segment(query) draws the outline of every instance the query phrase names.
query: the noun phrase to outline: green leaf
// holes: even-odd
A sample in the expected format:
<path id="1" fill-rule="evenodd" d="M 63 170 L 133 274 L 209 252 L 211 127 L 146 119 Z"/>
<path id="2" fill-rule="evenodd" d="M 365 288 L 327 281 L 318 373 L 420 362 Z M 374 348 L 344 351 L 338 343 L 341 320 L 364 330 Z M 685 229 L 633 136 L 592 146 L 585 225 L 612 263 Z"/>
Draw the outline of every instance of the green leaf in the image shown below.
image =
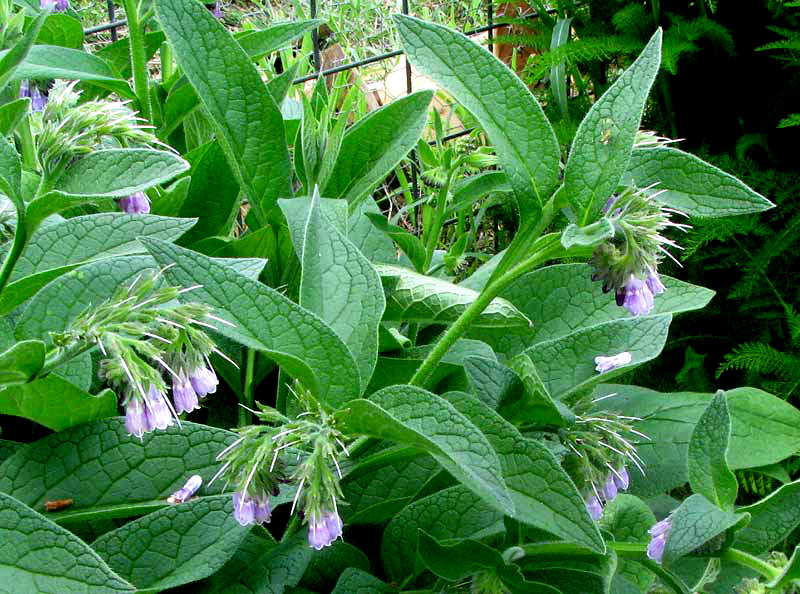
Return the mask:
<path id="1" fill-rule="evenodd" d="M 738 490 L 738 481 L 728 466 L 726 457 L 731 431 L 731 424 L 725 392 L 719 390 L 698 422 L 690 439 L 688 453 L 688 465 L 689 481 L 693 492 L 702 494 L 710 501 L 722 509 L 728 511 L 732 511 Z"/>
<path id="2" fill-rule="evenodd" d="M 47 17 L 47 14 L 40 14 L 30 27 L 22 39 L 16 43 L 10 50 L 0 51 L 0 92 L 3 91 L 8 83 L 16 73 L 20 65 L 27 59 L 40 30 Z"/>
<path id="3" fill-rule="evenodd" d="M 331 594 L 394 594 L 395 590 L 380 580 L 365 572 L 355 568 L 347 568 L 341 575 L 334 588 Z"/>
<path id="4" fill-rule="evenodd" d="M 193 582 L 208 576 L 224 565 L 247 534 L 250 528 L 241 526 L 234 517 L 231 497 L 227 494 L 213 497 L 207 497 L 168 507 L 138 519 L 102 536 L 91 545 L 94 549 L 111 567 L 137 587 L 137 592 L 155 592 Z"/>
<path id="5" fill-rule="evenodd" d="M 668 535 L 664 553 L 664 562 L 671 562 L 689 553 L 713 538 L 738 524 L 741 527 L 749 521 L 749 514 L 736 514 L 724 511 L 716 507 L 701 494 L 693 494 L 681 503 L 671 516 L 671 528 Z"/>
<path id="6" fill-rule="evenodd" d="M 22 172 L 21 165 L 21 160 L 15 148 L 4 137 L 0 137 L 0 191 L 6 194 L 13 203 L 18 203 L 22 200 L 21 195 Z"/>
<path id="7" fill-rule="evenodd" d="M 502 514 L 487 506 L 485 502 L 463 486 L 459 485 L 434 493 L 411 504 L 396 515 L 389 523 L 384 531 L 381 546 L 381 558 L 385 569 L 390 579 L 399 583 L 407 576 L 420 573 L 422 568 L 415 568 L 416 548 L 419 530 L 423 530 L 434 538 L 446 543 L 453 539 L 473 538 L 480 539 L 498 535 L 504 532 Z"/>
<path id="8" fill-rule="evenodd" d="M 487 406 L 475 398 L 463 393 L 451 393 L 445 396 L 454 407 L 481 430 L 498 455 L 502 474 L 511 496 L 515 511 L 513 518 L 551 533 L 567 541 L 579 543 L 594 551 L 602 553 L 606 550 L 603 540 L 594 522 L 588 514 L 584 500 L 569 477 L 549 450 L 537 441 L 523 437 L 516 428 Z"/>
<path id="9" fill-rule="evenodd" d="M 73 198 L 82 199 L 113 197 L 123 197 L 168 181 L 189 168 L 189 164 L 173 153 L 148 149 L 107 149 L 93 152 L 71 165 L 60 179 L 56 189 L 57 193 Z"/>
<path id="10" fill-rule="evenodd" d="M 568 249 L 574 246 L 585 247 L 593 247 L 614 236 L 615 230 L 611 221 L 603 217 L 596 222 L 586 226 L 580 227 L 571 223 L 562 231 L 561 243 L 564 248 Z"/>
<path id="11" fill-rule="evenodd" d="M 194 88 L 216 127 L 218 140 L 228 156 L 229 163 L 255 208 L 259 217 L 273 206 L 280 195 L 291 195 L 291 167 L 283 129 L 283 120 L 279 108 L 266 89 L 260 75 L 248 56 L 219 22 L 199 3 L 180 0 L 156 0 L 155 5 L 157 16 L 174 52 L 178 63 Z"/>
<path id="12" fill-rule="evenodd" d="M 289 373 L 300 380 L 320 398 L 332 406 L 337 407 L 358 396 L 359 387 L 353 380 L 358 372 L 349 350 L 328 325 L 314 315 L 271 288 L 243 276 L 203 255 L 157 240 L 142 240 L 162 267 L 174 263 L 165 273 L 170 282 L 183 286 L 204 285 L 191 293 L 191 299 L 217 308 L 217 315 L 223 315 L 237 326 L 233 328 L 224 325 L 219 328 L 220 333 L 246 346 L 263 351 Z"/>
<path id="13" fill-rule="evenodd" d="M 733 176 L 691 154 L 670 147 L 634 149 L 624 178 L 642 188 L 658 182 L 652 192 L 659 192 L 658 201 L 695 217 L 720 217 L 758 212 L 772 208 L 774 204 Z"/>
<path id="14" fill-rule="evenodd" d="M 550 80 L 551 90 L 561 111 L 562 117 L 569 118 L 569 111 L 567 101 L 567 89 L 566 60 L 562 59 L 561 61 L 551 66 L 550 73 Z M 550 50 L 552 52 L 565 44 L 569 41 L 572 18 L 559 18 L 552 30 Z"/>
<path id="15" fill-rule="evenodd" d="M 593 393 L 595 398 L 613 393 L 617 394 L 602 401 L 601 408 L 641 418 L 636 424 L 636 429 L 650 437 L 633 442 L 645 464 L 647 475 L 646 480 L 635 473 L 631 475 L 634 492 L 647 496 L 661 494 L 687 482 L 688 446 L 692 431 L 712 399 L 712 395 L 692 392 L 660 393 L 642 387 L 607 384 Z M 731 436 L 727 454 L 728 466 L 733 469 L 752 468 L 775 463 L 795 454 L 800 437 L 800 411 L 778 398 L 754 388 L 739 388 L 727 391 L 728 407 L 732 425 Z"/>
<path id="16" fill-rule="evenodd" d="M 424 273 L 424 267 L 426 256 L 426 250 L 421 240 L 401 227 L 389 223 L 382 213 L 367 212 L 365 215 L 374 226 L 392 239 L 409 259 L 417 272 Z"/>
<path id="17" fill-rule="evenodd" d="M 407 322 L 449 324 L 453 323 L 479 296 L 479 292 L 458 286 L 441 279 L 423 275 L 401 267 L 381 264 L 375 266 L 383 281 L 387 291 L 387 302 L 384 317 L 384 321 L 403 321 Z M 513 328 L 528 330 L 533 323 L 506 299 L 495 298 L 473 324 L 474 327 L 483 328 L 493 327 L 506 329 Z"/>
<path id="18" fill-rule="evenodd" d="M 380 438 L 419 448 L 429 453 L 454 477 L 497 509 L 513 516 L 515 507 L 509 494 L 500 470 L 500 460 L 488 440 L 475 425 L 444 399 L 422 389 L 407 385 L 394 385 L 377 392 L 367 400 L 353 400 L 338 415 L 339 422 L 349 431 Z"/>
<path id="19" fill-rule="evenodd" d="M 129 37 L 125 36 L 120 39 L 105 46 L 93 53 L 101 58 L 119 73 L 122 78 L 127 79 L 132 77 Z M 164 33 L 160 31 L 146 32 L 144 37 L 145 53 L 145 58 L 149 61 L 156 53 L 165 39 Z"/>
<path id="20" fill-rule="evenodd" d="M 656 523 L 656 518 L 648 506 L 641 500 L 634 496 L 620 493 L 616 498 L 605 505 L 603 511 L 603 515 L 599 522 L 601 530 L 611 533 L 617 542 L 633 542 L 640 543 L 649 540 L 648 530 Z M 636 592 L 648 592 L 654 581 L 654 576 L 640 564 L 628 559 L 619 558 L 615 578 L 620 577 L 637 586 Z"/>
<path id="21" fill-rule="evenodd" d="M 470 206 L 485 196 L 492 193 L 507 193 L 512 191 L 505 173 L 501 171 L 487 171 L 453 181 L 453 196 L 446 210 L 446 217 L 452 217 L 459 211 Z"/>
<path id="22" fill-rule="evenodd" d="M 751 520 L 750 524 L 736 533 L 734 547 L 755 554 L 760 554 L 772 549 L 789 536 L 800 522 L 800 480 L 782 486 L 765 498 L 752 505 L 738 508 L 738 512 L 751 514 Z"/>
<path id="23" fill-rule="evenodd" d="M 378 328 L 386 304 L 380 278 L 370 263 L 347 238 L 328 219 L 322 210 L 319 195 L 315 190 L 305 227 L 300 288 L 300 306 L 318 315 L 339 337 L 348 348 L 358 368 L 360 380 L 359 393 L 363 393 L 372 375 L 377 360 Z"/>
<path id="24" fill-rule="evenodd" d="M 127 434 L 123 418 L 110 418 L 84 424 L 50 435 L 19 450 L 0 465 L 0 491 L 7 493 L 33 508 L 41 508 L 47 499 L 74 498 L 74 504 L 65 510 L 53 514 L 59 522 L 84 521 L 92 519 L 135 516 L 166 505 L 166 497 L 184 485 L 189 476 L 199 473 L 207 483 L 218 469 L 216 454 L 234 441 L 236 434 L 224 430 L 183 421 L 181 428 L 174 426 L 166 430 L 145 434 L 141 440 Z M 218 494 L 223 486 L 216 482 L 212 487 L 202 487 L 201 495 Z"/>
<path id="25" fill-rule="evenodd" d="M 370 562 L 366 555 L 359 549 L 350 544 L 340 541 L 336 541 L 330 546 L 315 552 L 308 567 L 299 585 L 316 592 L 329 591 L 333 588 L 340 575 L 348 568 L 354 568 L 362 570 L 369 570 Z"/>
<path id="26" fill-rule="evenodd" d="M 12 101 L 0 106 L 0 136 L 4 137 L 9 135 L 15 130 L 17 125 L 28 112 L 31 101 L 28 97 Z"/>
<path id="27" fill-rule="evenodd" d="M 126 98 L 132 97 L 132 90 L 126 81 L 120 78 L 104 60 L 92 54 L 79 50 L 56 46 L 42 45 L 34 45 L 27 56 L 13 74 L 12 80 L 31 79 L 57 79 L 90 81 L 99 86 L 117 93 Z M 1 57 L 8 52 L 0 52 Z"/>
<path id="28" fill-rule="evenodd" d="M 415 146 L 427 121 L 427 111 L 433 96 L 432 91 L 421 91 L 396 100 L 364 117 L 348 130 L 342 141 L 337 159 L 322 195 L 326 197 L 347 199 L 352 211 L 380 181 L 384 179 Z"/>
<path id="29" fill-rule="evenodd" d="M 617 188 L 627 167 L 650 89 L 658 72 L 661 58 L 662 32 L 659 28 L 636 60 L 593 105 L 579 126 L 574 139 L 564 173 L 564 190 L 569 201 L 577 211 L 579 224 L 583 226 L 593 221 L 607 199 Z"/>
<path id="30" fill-rule="evenodd" d="M 575 415 L 562 403 L 555 401 L 542 381 L 529 353 L 521 353 L 509 362 L 510 367 L 517 373 L 523 384 L 524 389 L 515 400 L 507 401 L 501 405 L 501 415 L 518 423 L 523 422 L 540 426 L 547 425 L 558 427 L 566 427 L 572 425 L 575 421 Z"/>
<path id="31" fill-rule="evenodd" d="M 442 86 L 478 120 L 496 151 L 504 171 L 516 195 L 522 220 L 537 218 L 539 211 L 558 183 L 561 151 L 554 132 L 541 107 L 522 81 L 497 58 L 465 36 L 442 26 L 429 23 L 408 16 L 392 15 L 408 58 L 416 68 Z"/>
<path id="32" fill-rule="evenodd" d="M 235 36 L 238 43 L 254 61 L 288 45 L 291 41 L 322 24 L 324 21 L 317 19 L 303 21 L 280 23 L 261 30 L 244 32 Z"/>
<path id="33" fill-rule="evenodd" d="M 440 469 L 439 465 L 432 457 L 420 454 L 418 450 L 405 446 L 385 449 L 361 461 L 346 473 L 340 484 L 348 505 L 340 510 L 346 525 L 362 523 L 377 524 L 387 521 L 413 500 Z"/>
<path id="34" fill-rule="evenodd" d="M 81 49 L 83 45 L 84 35 L 81 23 L 79 20 L 67 14 L 61 13 L 53 13 L 47 17 L 40 31 L 36 40 L 36 44 L 58 46 L 75 49 Z"/>
<path id="35" fill-rule="evenodd" d="M 468 357 L 464 362 L 464 370 L 471 386 L 471 392 L 491 408 L 497 409 L 500 404 L 524 393 L 525 388 L 519 376 L 512 370 L 499 362 L 480 357 Z"/>
<path id="36" fill-rule="evenodd" d="M 46 377 L 27 383 L 8 387 L 0 392 L 0 413 L 29 419 L 56 431 L 60 431 L 78 424 L 115 415 L 117 411 L 117 396 L 110 390 L 105 390 L 96 396 L 90 394 L 58 375 L 51 374 Z M 25 341 L 17 344 L 26 344 L 39 341 Z"/>
<path id="37" fill-rule="evenodd" d="M 43 342 L 36 340 L 29 340 L 16 343 L 7 350 L 0 352 L 0 388 L 24 383 L 34 376 L 44 366 L 45 346 Z M 0 391 L 0 398 L 4 393 Z"/>
<path id="38" fill-rule="evenodd" d="M 148 215 L 128 215 L 120 213 L 101 213 L 72 218 L 38 229 L 29 240 L 15 267 L 12 280 L 0 297 L 0 315 L 7 313 L 29 298 L 50 281 L 80 265 L 90 261 L 123 255 L 144 252 L 143 246 L 138 242 L 137 237 L 150 236 L 169 241 L 175 240 L 193 225 L 195 221 Z"/>
<path id="39" fill-rule="evenodd" d="M 108 594 L 120 592 L 131 593 L 136 589 L 120 577 L 85 543 L 68 531 L 60 527 L 7 494 L 0 493 L 0 541 L 3 545 L 0 549 L 0 582 L 4 588 L 13 585 L 13 594 Z"/>
<path id="40" fill-rule="evenodd" d="M 0 463 L 4 462 L 8 458 L 12 455 L 18 450 L 27 444 L 8 440 L 4 440 L 0 439 Z"/>
<path id="41" fill-rule="evenodd" d="M 88 350 L 78 355 L 54 369 L 53 373 L 57 375 L 83 390 L 89 392 L 92 386 L 94 377 L 92 351 Z"/>

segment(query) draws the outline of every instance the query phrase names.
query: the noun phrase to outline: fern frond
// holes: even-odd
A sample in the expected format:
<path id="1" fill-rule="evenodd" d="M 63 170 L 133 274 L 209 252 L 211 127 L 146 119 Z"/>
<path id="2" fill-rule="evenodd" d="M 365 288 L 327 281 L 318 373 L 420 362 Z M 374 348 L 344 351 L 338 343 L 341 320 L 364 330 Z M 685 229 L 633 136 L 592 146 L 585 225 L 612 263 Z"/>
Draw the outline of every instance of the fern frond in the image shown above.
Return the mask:
<path id="1" fill-rule="evenodd" d="M 721 363 L 716 373 L 717 379 L 726 371 L 732 369 L 747 370 L 767 374 L 774 374 L 783 379 L 788 380 L 800 376 L 800 358 L 790 354 L 782 352 L 764 343 L 757 342 L 753 343 L 745 343 L 737 347 L 730 353 L 725 355 L 725 361 Z"/>
<path id="2" fill-rule="evenodd" d="M 757 217 L 729 217 L 725 218 L 703 219 L 692 220 L 693 227 L 681 242 L 684 249 L 681 253 L 681 259 L 686 260 L 712 242 L 725 242 L 736 236 L 745 236 L 750 235 L 758 237 L 770 235 L 773 231 Z"/>
<path id="3" fill-rule="evenodd" d="M 796 126 L 800 126 L 800 114 L 794 113 L 786 117 L 781 120 L 777 127 L 780 128 L 792 127 Z"/>
<path id="4" fill-rule="evenodd" d="M 553 66 L 563 62 L 568 65 L 585 63 L 597 60 L 608 60 L 620 56 L 634 54 L 641 50 L 642 44 L 634 40 L 620 36 L 609 36 L 600 38 L 586 38 L 573 40 L 552 50 L 545 51 L 537 55 L 530 56 L 523 74 L 531 81 L 538 81 L 545 77 Z"/>
<path id="5" fill-rule="evenodd" d="M 767 496 L 775 490 L 777 481 L 771 477 L 765 475 L 759 472 L 748 470 L 737 470 L 735 474 L 741 488 L 745 493 L 762 499 Z"/>
<path id="6" fill-rule="evenodd" d="M 643 4 L 632 3 L 627 5 L 615 14 L 612 18 L 612 23 L 617 31 L 624 36 L 642 38 L 646 38 L 652 26 L 652 18 Z"/>

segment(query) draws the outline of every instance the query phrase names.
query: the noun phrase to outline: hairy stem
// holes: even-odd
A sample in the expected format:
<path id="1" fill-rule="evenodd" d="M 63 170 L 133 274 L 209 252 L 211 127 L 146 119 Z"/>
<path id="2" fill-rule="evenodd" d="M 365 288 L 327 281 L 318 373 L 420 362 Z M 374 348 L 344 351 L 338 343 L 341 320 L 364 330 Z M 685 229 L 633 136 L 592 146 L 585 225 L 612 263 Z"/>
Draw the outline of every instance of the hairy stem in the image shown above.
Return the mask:
<path id="1" fill-rule="evenodd" d="M 256 353 L 254 349 L 246 348 L 246 363 L 244 372 L 243 393 L 243 405 L 251 409 L 254 404 L 254 393 L 253 395 L 254 383 L 255 357 Z M 239 407 L 238 426 L 242 427 L 251 423 L 251 413 L 243 407 Z"/>
<path id="2" fill-rule="evenodd" d="M 27 239 L 26 216 L 26 210 L 24 202 L 20 199 L 13 200 L 17 216 L 16 228 L 12 244 L 0 270 L 0 295 L 6 287 L 16 264 L 24 249 Z"/>
<path id="3" fill-rule="evenodd" d="M 140 17 L 135 0 L 123 0 L 124 9 L 126 13 L 129 34 L 130 52 L 134 86 L 134 92 L 137 98 L 141 117 L 150 122 L 152 118 L 149 91 L 149 76 L 147 68 L 143 21 L 140 21 Z"/>

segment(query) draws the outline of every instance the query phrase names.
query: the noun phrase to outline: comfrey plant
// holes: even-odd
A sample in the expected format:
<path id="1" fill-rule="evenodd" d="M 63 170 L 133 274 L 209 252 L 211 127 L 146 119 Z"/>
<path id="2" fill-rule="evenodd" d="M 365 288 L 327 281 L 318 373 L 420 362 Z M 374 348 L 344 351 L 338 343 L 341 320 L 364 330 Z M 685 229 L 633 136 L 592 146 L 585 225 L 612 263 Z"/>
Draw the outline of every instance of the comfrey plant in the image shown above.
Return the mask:
<path id="1" fill-rule="evenodd" d="M 190 584 L 196 591 L 471 592 L 730 592 L 744 578 L 779 591 L 793 586 L 796 555 L 780 567 L 762 558 L 785 541 L 798 522 L 786 509 L 798 489 L 791 481 L 764 500 L 743 507 L 733 469 L 768 467 L 796 453 L 800 434 L 797 411 L 771 395 L 747 388 L 713 394 L 658 394 L 614 379 L 660 355 L 673 315 L 704 307 L 712 292 L 660 274 L 659 261 L 678 246 L 684 218 L 764 211 L 770 202 L 723 172 L 639 129 L 659 63 L 661 32 L 595 104 L 564 151 L 530 90 L 486 50 L 447 28 L 398 15 L 397 30 L 411 64 L 441 85 L 473 115 L 493 146 L 496 169 L 463 179 L 467 164 L 441 144 L 431 151 L 437 191 L 423 198 L 423 239 L 384 219 L 371 193 L 420 142 L 433 93 L 412 93 L 351 124 L 353 94 L 342 101 L 320 81 L 307 101 L 286 102 L 295 68 L 266 82 L 256 65 L 276 43 L 312 30 L 316 21 L 234 36 L 200 3 L 181 0 L 125 1 L 130 36 L 125 63 L 134 81 L 83 73 L 84 81 L 132 100 L 123 104 L 57 81 L 42 112 L 32 112 L 29 97 L 14 100 L 21 114 L 0 143 L 0 190 L 13 208 L 0 282 L 0 411 L 54 430 L 31 444 L 12 443 L 41 433 L 3 421 L 0 473 L 0 564 L 19 576 L 19 593 L 79 591 L 73 584 L 101 584 L 108 592 L 161 591 Z M 518 218 L 513 241 L 460 282 L 448 276 L 442 250 L 469 259 L 463 233 L 475 236 L 487 192 Z M 162 79 L 149 79 L 147 29 L 158 25 Z M 0 60 L 15 69 L 0 85 L 31 77 L 24 53 Z M 29 50 L 46 16 L 23 29 Z M 39 65 L 36 75 L 58 78 L 58 72 Z"/>

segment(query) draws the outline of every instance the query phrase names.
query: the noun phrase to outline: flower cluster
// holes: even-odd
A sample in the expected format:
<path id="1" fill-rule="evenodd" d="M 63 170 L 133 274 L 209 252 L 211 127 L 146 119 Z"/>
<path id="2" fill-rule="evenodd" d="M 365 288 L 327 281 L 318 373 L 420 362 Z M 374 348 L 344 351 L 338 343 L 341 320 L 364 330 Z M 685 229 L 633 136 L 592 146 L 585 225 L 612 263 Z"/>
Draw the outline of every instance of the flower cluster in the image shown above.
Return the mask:
<path id="1" fill-rule="evenodd" d="M 593 270 L 592 281 L 603 281 L 603 292 L 614 291 L 617 305 L 624 307 L 634 316 L 645 315 L 650 312 L 654 304 L 654 296 L 663 293 L 665 288 L 658 275 L 658 264 L 664 255 L 674 259 L 665 246 L 681 249 L 677 244 L 661 234 L 666 229 L 672 227 L 685 231 L 690 227 L 685 224 L 672 222 L 671 216 L 675 214 L 687 216 L 679 211 L 662 205 L 656 200 L 660 192 L 651 193 L 653 187 L 642 188 L 627 187 L 609 199 L 603 209 L 604 214 L 614 227 L 614 236 L 596 248 L 590 261 Z"/>
<path id="2" fill-rule="evenodd" d="M 648 531 L 651 537 L 646 553 L 648 557 L 658 563 L 662 562 L 667 539 L 672 526 L 670 518 L 658 522 L 651 527 Z"/>
<path id="3" fill-rule="evenodd" d="M 280 483 L 290 483 L 297 486 L 290 513 L 300 510 L 308 524 L 308 544 L 318 550 L 331 544 L 342 535 L 343 525 L 338 511 L 337 500 L 342 496 L 339 484 L 341 476 L 339 457 L 347 452 L 343 435 L 336 429 L 334 420 L 298 381 L 291 389 L 298 402 L 297 409 L 302 410 L 293 420 L 272 408 L 260 405 L 258 411 L 251 411 L 267 424 L 243 427 L 236 430 L 241 435 L 216 457 L 224 463 L 211 482 L 222 476 L 236 487 L 233 499 L 234 515 L 241 525 L 268 522 L 271 516 L 270 495 L 278 495 Z M 292 458 L 297 462 L 290 466 Z"/>
<path id="4" fill-rule="evenodd" d="M 200 286 L 183 289 L 167 286 L 159 288 L 160 273 L 140 275 L 130 286 L 120 288 L 110 300 L 79 315 L 64 332 L 53 335 L 54 343 L 62 353 L 75 353 L 97 345 L 102 353 L 101 374 L 110 384 L 119 388 L 126 411 L 126 427 L 129 433 L 141 438 L 144 433 L 171 426 L 181 413 L 199 408 L 199 399 L 216 391 L 218 380 L 207 357 L 214 352 L 227 359 L 201 327 L 217 329 L 203 319 L 230 325 L 227 321 L 212 314 L 207 306 L 195 303 L 174 304 L 179 296 Z M 171 378 L 173 391 L 172 401 L 167 395 L 166 375 Z"/>

